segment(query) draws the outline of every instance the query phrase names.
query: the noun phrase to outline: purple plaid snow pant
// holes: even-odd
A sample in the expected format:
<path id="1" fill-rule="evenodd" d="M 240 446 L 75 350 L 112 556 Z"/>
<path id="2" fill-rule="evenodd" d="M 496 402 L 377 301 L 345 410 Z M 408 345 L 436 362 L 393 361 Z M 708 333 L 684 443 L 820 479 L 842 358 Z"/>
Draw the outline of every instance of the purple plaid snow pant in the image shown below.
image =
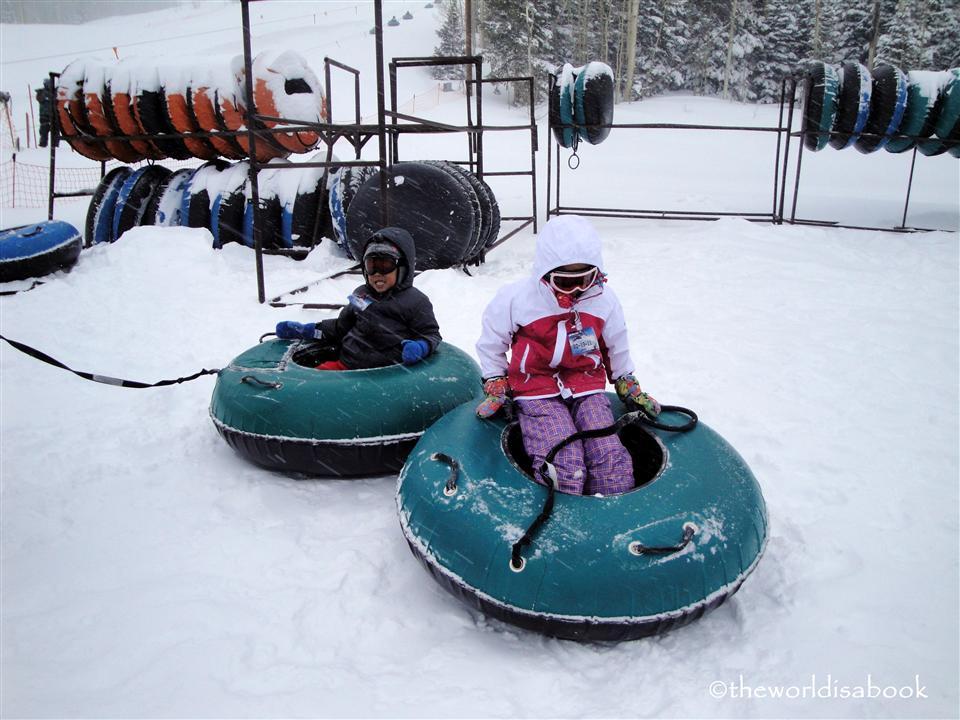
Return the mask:
<path id="1" fill-rule="evenodd" d="M 549 451 L 562 440 L 577 431 L 601 428 L 613 424 L 614 420 L 607 397 L 602 393 L 564 400 L 560 396 L 540 399 L 517 399 L 516 406 L 525 449 L 533 461 L 535 469 L 539 468 Z M 554 461 L 558 476 L 559 491 L 572 494 L 618 494 L 633 489 L 634 482 L 631 457 L 615 434 L 602 437 L 576 441 L 565 447 L 558 453 Z M 536 480 L 540 482 L 540 476 L 535 472 Z"/>

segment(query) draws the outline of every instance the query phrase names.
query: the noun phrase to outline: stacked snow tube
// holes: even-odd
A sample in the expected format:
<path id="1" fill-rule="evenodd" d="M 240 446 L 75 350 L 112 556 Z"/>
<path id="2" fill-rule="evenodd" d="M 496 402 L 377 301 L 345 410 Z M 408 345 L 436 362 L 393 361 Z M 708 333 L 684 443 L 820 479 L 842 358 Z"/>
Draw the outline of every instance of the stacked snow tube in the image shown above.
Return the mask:
<path id="1" fill-rule="evenodd" d="M 582 641 L 621 641 L 659 633 L 697 619 L 735 593 L 760 560 L 767 538 L 767 514 L 759 485 L 740 455 L 722 437 L 702 423 L 687 433 L 673 433 L 627 425 L 619 436 L 633 456 L 637 488 L 620 496 L 588 497 L 557 493 L 552 513 L 522 553 L 519 568 L 513 562 L 512 547 L 542 510 L 548 490 L 532 480 L 518 427 L 501 419 L 479 421 L 471 402 L 448 413 L 426 431 L 409 456 L 398 480 L 397 501 L 401 527 L 412 551 L 438 583 L 461 601 L 499 620 L 551 636 Z M 668 424 L 679 425 L 687 418 L 666 411 L 660 418 Z M 609 394 L 613 407 L 623 408 L 614 395 Z"/>
<path id="2" fill-rule="evenodd" d="M 254 243 L 254 210 L 249 180 L 249 164 L 244 161 L 232 164 L 223 160 L 214 160 L 194 169 L 169 170 L 159 165 L 146 166 L 136 170 L 122 165 L 106 174 L 95 191 L 87 213 L 85 233 L 87 245 L 115 241 L 132 227 L 146 225 L 200 227 L 210 229 L 215 249 L 233 241 L 252 247 Z M 260 171 L 257 177 L 261 211 L 258 221 L 263 249 L 286 250 L 295 257 L 302 257 L 322 239 L 333 235 L 327 208 L 326 174 L 323 168 L 294 168 L 281 170 L 268 167 Z"/>
<path id="3" fill-rule="evenodd" d="M 839 78 L 835 68 L 823 62 L 809 61 L 800 67 L 803 101 L 802 124 L 804 147 L 817 152 L 827 146 L 836 114 Z"/>
<path id="4" fill-rule="evenodd" d="M 287 119 L 282 125 L 275 121 L 252 121 L 256 136 L 256 159 L 262 162 L 312 150 L 320 139 L 314 130 L 283 130 L 283 126 L 317 123 L 325 121 L 325 101 L 320 82 L 301 56 L 291 51 L 263 51 L 252 60 L 253 108 L 246 108 L 245 72 L 241 56 L 211 62 L 207 60 L 156 63 L 132 60 L 113 63 L 81 58 L 65 67 L 57 86 L 56 109 L 62 134 L 77 153 L 102 162 L 113 158 L 130 164 L 146 159 L 242 159 L 250 156 L 249 140 L 246 132 L 248 113 Z"/>
<path id="5" fill-rule="evenodd" d="M 70 224 L 60 221 L 48 221 L 35 224 L 16 227 L 0 231 L 0 282 L 7 282 L 43 276 L 59 270 L 67 270 L 76 263 L 82 248 L 82 242 L 79 232 Z"/>
<path id="6" fill-rule="evenodd" d="M 837 150 L 853 146 L 862 153 L 870 153 L 883 148 L 890 152 L 898 153 L 916 148 L 925 155 L 935 155 L 947 152 L 960 157 L 960 68 L 942 72 L 914 71 L 906 73 L 889 64 L 878 65 L 872 72 L 858 62 L 848 61 L 836 67 L 817 61 L 806 61 L 798 69 L 803 98 L 802 126 L 805 146 L 816 152 L 828 144 Z"/>
<path id="7" fill-rule="evenodd" d="M 549 100 L 549 119 L 557 143 L 566 148 L 575 147 L 581 139 L 596 146 L 609 136 L 610 128 L 605 126 L 613 123 L 614 93 L 613 71 L 604 63 L 595 61 L 576 68 L 566 62 L 556 74 Z"/>
<path id="8" fill-rule="evenodd" d="M 398 365 L 363 370 L 327 371 L 313 369 L 318 363 L 333 357 L 329 350 L 316 342 L 270 340 L 247 350 L 220 371 L 210 405 L 211 420 L 224 440 L 247 460 L 270 469 L 332 477 L 368 476 L 399 472 L 408 453 L 427 428 L 448 411 L 468 401 L 475 403 L 480 393 L 480 369 L 466 353 L 444 342 L 425 360 L 412 366 Z"/>
<path id="9" fill-rule="evenodd" d="M 454 163 L 442 161 L 398 162 L 387 169 L 387 205 L 389 224 L 407 230 L 416 242 L 417 270 L 445 268 L 482 261 L 488 248 L 496 242 L 500 227 L 499 206 L 490 187 L 468 170 Z M 379 168 L 344 168 L 332 175 L 329 192 L 330 214 L 338 241 L 353 258 L 358 259 L 368 238 L 383 226 L 382 204 Z"/>

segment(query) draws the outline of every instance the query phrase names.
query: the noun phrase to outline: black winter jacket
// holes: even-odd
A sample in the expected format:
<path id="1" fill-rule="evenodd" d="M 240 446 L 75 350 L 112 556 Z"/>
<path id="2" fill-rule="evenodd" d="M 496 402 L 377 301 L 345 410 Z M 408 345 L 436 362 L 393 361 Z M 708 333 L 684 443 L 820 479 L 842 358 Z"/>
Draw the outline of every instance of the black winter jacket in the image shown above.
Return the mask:
<path id="1" fill-rule="evenodd" d="M 442 339 L 429 297 L 412 286 L 415 263 L 415 244 L 409 233 L 399 228 L 385 228 L 375 235 L 391 242 L 399 248 L 404 259 L 401 263 L 402 275 L 395 286 L 381 295 L 366 283 L 356 288 L 350 297 L 350 304 L 344 308 L 336 319 L 324 320 L 317 325 L 322 330 L 322 341 L 340 347 L 339 359 L 349 369 L 380 367 L 402 362 L 402 340 L 425 339 L 432 353 Z"/>

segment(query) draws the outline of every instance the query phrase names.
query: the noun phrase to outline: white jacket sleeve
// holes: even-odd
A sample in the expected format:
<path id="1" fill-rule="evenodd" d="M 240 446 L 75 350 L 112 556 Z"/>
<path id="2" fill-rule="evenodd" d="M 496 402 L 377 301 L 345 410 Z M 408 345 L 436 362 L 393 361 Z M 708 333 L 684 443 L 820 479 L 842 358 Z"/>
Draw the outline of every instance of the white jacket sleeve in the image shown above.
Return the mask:
<path id="1" fill-rule="evenodd" d="M 630 354 L 627 328 L 622 307 L 619 300 L 609 287 L 603 291 L 610 294 L 611 306 L 610 312 L 603 329 L 603 339 L 608 351 L 611 377 L 615 380 L 623 375 L 634 372 L 634 365 Z"/>
<path id="2" fill-rule="evenodd" d="M 481 334 L 475 348 L 480 361 L 482 377 L 486 378 L 494 376 L 506 375 L 508 367 L 507 353 L 511 347 L 513 331 L 512 309 L 513 294 L 509 286 L 500 289 L 483 312 Z"/>

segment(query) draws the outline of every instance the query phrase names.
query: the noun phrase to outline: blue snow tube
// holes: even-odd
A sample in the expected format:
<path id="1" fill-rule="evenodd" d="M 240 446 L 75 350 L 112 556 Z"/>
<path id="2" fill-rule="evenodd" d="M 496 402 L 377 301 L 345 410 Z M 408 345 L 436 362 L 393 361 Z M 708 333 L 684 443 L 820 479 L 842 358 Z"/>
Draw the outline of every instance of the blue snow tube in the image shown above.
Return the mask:
<path id="1" fill-rule="evenodd" d="M 0 282 L 5 282 L 43 276 L 61 269 L 68 269 L 76 263 L 83 245 L 79 231 L 68 223 L 54 220 L 35 224 L 16 227 L 0 231 Z"/>
<path id="2" fill-rule="evenodd" d="M 864 65 L 854 61 L 848 61 L 843 63 L 840 73 L 840 86 L 837 105 L 837 111 L 830 144 L 834 149 L 842 149 L 850 146 L 856 141 L 866 125 L 870 112 L 872 89 L 872 80 L 870 72 Z"/>
<path id="3" fill-rule="evenodd" d="M 908 82 L 905 74 L 897 67 L 884 63 L 874 68 L 872 75 L 872 89 L 869 116 L 862 134 L 855 142 L 855 148 L 862 153 L 873 152 L 885 146 L 900 127 L 906 106 Z"/>
<path id="4" fill-rule="evenodd" d="M 106 242 L 113 242 L 116 238 L 113 233 L 113 223 L 114 213 L 121 189 L 126 179 L 132 172 L 131 168 L 123 165 L 112 170 L 102 178 L 95 191 L 88 208 L 85 225 L 85 237 L 87 245 Z"/>
<path id="5" fill-rule="evenodd" d="M 482 421 L 475 416 L 475 403 L 467 403 L 449 412 L 427 430 L 411 452 L 399 476 L 397 497 L 400 525 L 412 551 L 438 583 L 463 602 L 495 618 L 548 635 L 575 640 L 612 641 L 634 639 L 686 624 L 716 607 L 736 592 L 758 563 L 767 541 L 767 514 L 760 487 L 742 457 L 719 435 L 701 422 L 688 432 L 675 433 L 628 423 L 619 436 L 632 455 L 637 487 L 627 494 L 593 497 L 556 493 L 553 510 L 515 565 L 514 546 L 543 508 L 548 489 L 532 481 L 518 426 L 501 419 Z M 665 411 L 660 420 L 670 426 L 683 425 L 683 415 Z M 607 394 L 618 415 L 625 411 L 614 394 Z"/>

